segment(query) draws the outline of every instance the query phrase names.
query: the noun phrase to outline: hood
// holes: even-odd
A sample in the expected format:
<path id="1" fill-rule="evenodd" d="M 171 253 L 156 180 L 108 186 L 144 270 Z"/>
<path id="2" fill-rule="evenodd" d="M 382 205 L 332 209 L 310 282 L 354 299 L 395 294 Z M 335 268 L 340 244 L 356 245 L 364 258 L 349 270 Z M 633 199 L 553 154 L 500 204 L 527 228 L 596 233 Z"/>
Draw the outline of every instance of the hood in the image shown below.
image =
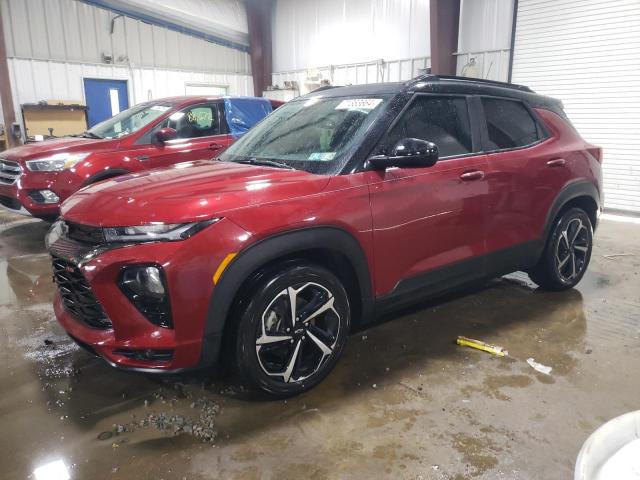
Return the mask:
<path id="1" fill-rule="evenodd" d="M 113 226 L 144 225 L 152 222 L 175 223 L 184 223 L 222 216 L 231 210 L 310 195 L 322 191 L 331 177 L 311 174 L 303 171 L 221 162 L 201 161 L 178 164 L 169 169 L 153 170 L 119 177 L 89 186 L 77 192 L 64 202 L 61 208 L 62 217 L 69 221 L 85 225 L 109 227 Z"/>
<path id="2" fill-rule="evenodd" d="M 30 143 L 7 150 L 0 154 L 4 159 L 20 162 L 64 152 L 90 152 L 113 148 L 117 140 L 90 139 L 81 137 L 64 137 L 40 142 Z"/>

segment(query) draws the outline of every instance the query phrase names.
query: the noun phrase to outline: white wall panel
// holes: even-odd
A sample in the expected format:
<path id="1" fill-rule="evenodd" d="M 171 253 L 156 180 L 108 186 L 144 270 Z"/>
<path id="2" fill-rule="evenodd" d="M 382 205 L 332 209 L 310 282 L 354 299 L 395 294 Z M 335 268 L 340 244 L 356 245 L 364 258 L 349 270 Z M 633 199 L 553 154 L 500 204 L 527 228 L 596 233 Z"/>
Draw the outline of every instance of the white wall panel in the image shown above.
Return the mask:
<path id="1" fill-rule="evenodd" d="M 227 73 L 219 73 L 153 68 L 129 68 L 128 66 L 31 60 L 30 59 L 8 59 L 16 114 L 20 121 L 20 105 L 50 99 L 57 99 L 84 102 L 83 78 L 94 78 L 120 79 L 128 81 L 129 97 L 130 105 L 153 99 L 186 94 L 185 87 L 187 83 L 194 83 L 226 87 L 229 95 L 253 95 L 252 76 Z"/>
<path id="2" fill-rule="evenodd" d="M 503 81 L 508 81 L 508 73 L 513 15 L 514 0 L 461 0 L 457 61 L 457 74 L 474 77 Z"/>
<path id="3" fill-rule="evenodd" d="M 111 7 L 124 12 L 134 12 L 139 15 L 163 22 L 169 22 L 180 27 L 184 27 L 240 45 L 248 46 L 248 30 L 245 7 L 242 0 L 105 0 L 100 0 Z"/>
<path id="4" fill-rule="evenodd" d="M 295 81 L 299 89 L 294 95 L 303 95 L 318 87 L 318 81 L 310 82 L 309 77 L 319 75 L 322 80 L 326 80 L 332 85 L 339 85 L 362 84 L 405 81 L 415 77 L 423 70 L 430 67 L 430 58 L 426 57 L 403 59 L 387 62 L 379 61 L 340 65 L 324 66 L 309 70 L 305 69 L 274 73 L 272 77 L 272 84 L 284 89 L 284 81 Z"/>
<path id="5" fill-rule="evenodd" d="M 273 60 L 275 72 L 287 72 L 331 65 L 353 64 L 381 59 L 387 61 L 407 58 L 426 57 L 430 55 L 429 28 L 429 0 L 277 0 L 273 20 Z"/>
<path id="6" fill-rule="evenodd" d="M 461 6 L 459 32 L 458 51 L 462 52 L 473 51 L 484 51 L 504 49 L 510 48 L 511 38 L 511 32 L 514 0 L 461 0 Z"/>
<path id="7" fill-rule="evenodd" d="M 519 0 L 514 54 L 513 81 L 528 85 L 538 92 L 562 99 L 566 112 L 585 139 L 604 148 L 604 186 L 606 207 L 636 212 L 640 212 L 640 106 L 640 0 L 566 0 L 562 2 L 539 0 Z"/>
<path id="8" fill-rule="evenodd" d="M 110 11 L 92 6 L 76 0 L 0 0 L 2 10 L 7 51 L 9 58 L 52 60 L 67 62 L 101 63 L 103 54 L 111 55 L 115 63 L 137 67 L 185 69 L 214 72 L 246 74 L 250 73 L 250 63 L 248 53 L 164 28 L 155 26 L 127 17 L 117 17 L 114 22 L 114 31 L 111 35 L 111 22 L 117 15 Z M 235 20 L 234 28 L 239 28 L 246 19 L 236 0 L 209 0 L 210 15 L 215 15 L 215 5 L 226 5 L 229 12 L 233 11 Z M 174 10 L 191 6 L 204 9 L 206 2 L 197 0 L 189 0 L 180 4 L 174 3 Z M 139 3 L 149 3 L 160 8 L 169 8 L 169 2 L 162 0 L 134 0 Z"/>

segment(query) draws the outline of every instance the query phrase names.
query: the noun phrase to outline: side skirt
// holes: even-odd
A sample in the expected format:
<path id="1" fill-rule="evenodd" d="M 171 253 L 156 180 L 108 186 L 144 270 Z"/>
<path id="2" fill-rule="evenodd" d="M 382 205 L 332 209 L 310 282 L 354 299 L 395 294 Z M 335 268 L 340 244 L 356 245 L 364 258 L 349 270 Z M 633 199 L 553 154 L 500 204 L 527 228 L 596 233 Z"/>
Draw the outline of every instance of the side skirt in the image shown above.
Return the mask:
<path id="1" fill-rule="evenodd" d="M 537 263 L 544 247 L 544 242 L 540 240 L 535 240 L 497 251 L 480 257 L 476 257 L 449 265 L 409 278 L 401 280 L 390 293 L 377 298 L 375 307 L 376 317 L 394 310 L 441 296 L 445 294 L 492 278 L 501 276 L 515 271 L 529 269 Z"/>

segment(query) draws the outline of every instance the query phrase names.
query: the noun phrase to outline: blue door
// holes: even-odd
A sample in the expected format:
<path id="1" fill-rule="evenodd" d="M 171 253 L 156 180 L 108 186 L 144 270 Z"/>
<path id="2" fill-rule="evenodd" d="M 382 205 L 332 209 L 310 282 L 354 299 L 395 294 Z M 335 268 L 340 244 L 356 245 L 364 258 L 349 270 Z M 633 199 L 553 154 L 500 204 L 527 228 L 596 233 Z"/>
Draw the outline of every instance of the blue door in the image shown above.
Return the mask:
<path id="1" fill-rule="evenodd" d="M 127 80 L 84 79 L 85 98 L 88 110 L 87 112 L 89 128 L 129 108 L 129 104 L 127 86 Z"/>

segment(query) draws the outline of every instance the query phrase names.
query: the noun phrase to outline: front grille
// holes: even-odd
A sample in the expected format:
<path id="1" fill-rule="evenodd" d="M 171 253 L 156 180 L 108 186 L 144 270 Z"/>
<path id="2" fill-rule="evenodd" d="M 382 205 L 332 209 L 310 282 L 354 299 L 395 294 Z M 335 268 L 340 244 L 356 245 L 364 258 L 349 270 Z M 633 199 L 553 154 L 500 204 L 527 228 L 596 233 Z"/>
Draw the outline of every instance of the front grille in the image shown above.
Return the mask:
<path id="1" fill-rule="evenodd" d="M 52 263 L 54 280 L 58 287 L 63 302 L 65 307 L 72 315 L 92 328 L 103 329 L 107 329 L 112 328 L 112 323 L 107 317 L 80 270 L 72 263 L 59 257 L 53 257 Z"/>
<path id="2" fill-rule="evenodd" d="M 105 243 L 103 232 L 102 228 L 76 224 L 70 222 L 66 222 L 68 229 L 67 236 L 70 238 L 79 242 L 95 245 L 99 245 Z"/>
<path id="3" fill-rule="evenodd" d="M 17 180 L 22 174 L 22 169 L 20 165 L 16 162 L 11 161 L 4 159 L 0 159 L 0 183 L 8 185 L 14 184 Z"/>
<path id="4" fill-rule="evenodd" d="M 92 249 L 92 246 L 75 241 L 65 237 L 61 237 L 49 246 L 49 250 L 52 255 L 56 257 L 61 257 L 71 259 L 78 259 L 89 253 Z"/>

